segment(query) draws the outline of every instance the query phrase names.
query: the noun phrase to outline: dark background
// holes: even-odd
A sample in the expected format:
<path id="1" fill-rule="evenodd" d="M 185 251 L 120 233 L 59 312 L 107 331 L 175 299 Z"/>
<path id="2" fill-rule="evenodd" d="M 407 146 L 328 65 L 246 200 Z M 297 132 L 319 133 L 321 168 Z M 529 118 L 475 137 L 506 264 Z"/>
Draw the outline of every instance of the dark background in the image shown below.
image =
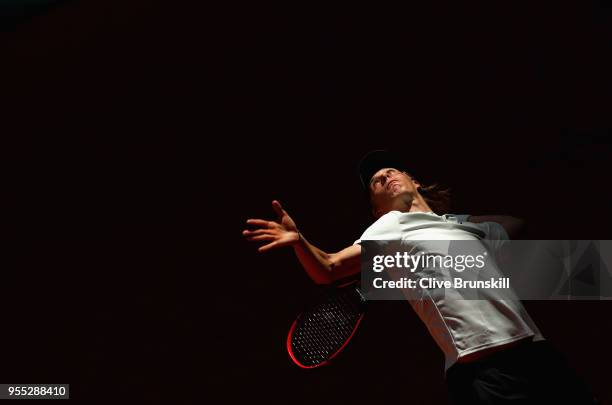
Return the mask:
<path id="1" fill-rule="evenodd" d="M 334 9 L 253 4 L 213 8 L 209 5 L 152 1 L 73 1 L 17 7 L 4 5 L 0 32 L 3 139 L 2 225 L 5 261 L 2 267 L 3 352 L 0 380 L 7 383 L 70 383 L 72 397 L 102 402 L 117 396 L 145 403 L 200 403 L 212 395 L 221 403 L 264 401 L 275 403 L 444 403 L 446 399 L 442 356 L 406 302 L 374 303 L 357 337 L 332 367 L 308 372 L 291 365 L 283 345 L 288 327 L 313 288 L 288 249 L 261 255 L 240 236 L 248 217 L 272 218 L 271 199 L 280 199 L 306 236 L 324 250 L 335 251 L 355 241 L 371 221 L 356 174 L 357 160 L 371 148 L 386 148 L 403 154 L 422 182 L 437 181 L 454 189 L 453 213 L 511 214 L 528 220 L 527 239 L 611 239 L 609 174 L 612 144 L 610 128 L 612 12 L 606 2 L 488 4 L 411 6 L 404 9 L 339 7 Z M 612 402 L 607 369 L 612 359 L 608 321 L 612 305 L 608 302 L 526 302 L 526 306 L 546 337 L 564 352 L 605 404 Z"/>

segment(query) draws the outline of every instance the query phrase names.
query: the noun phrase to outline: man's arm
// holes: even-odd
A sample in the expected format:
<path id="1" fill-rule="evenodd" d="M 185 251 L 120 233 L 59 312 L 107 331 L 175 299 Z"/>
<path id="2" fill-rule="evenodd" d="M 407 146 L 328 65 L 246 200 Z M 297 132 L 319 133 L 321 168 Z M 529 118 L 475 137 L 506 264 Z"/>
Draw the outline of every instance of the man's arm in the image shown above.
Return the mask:
<path id="1" fill-rule="evenodd" d="M 508 235 L 510 239 L 516 239 L 521 233 L 524 230 L 525 222 L 523 219 L 510 216 L 494 215 L 485 215 L 483 216 L 469 216 L 467 220 L 474 223 L 487 222 L 495 222 L 499 224 L 504 228 Z"/>
<path id="2" fill-rule="evenodd" d="M 293 245 L 296 254 L 300 262 L 313 281 L 318 284 L 328 284 L 336 280 L 356 274 L 360 272 L 360 264 L 361 246 L 357 244 L 346 248 L 336 253 L 330 254 L 324 252 L 308 242 L 302 235 L 297 243 Z"/>
<path id="3" fill-rule="evenodd" d="M 299 232 L 295 223 L 283 208 L 278 201 L 273 201 L 272 206 L 278 216 L 278 222 L 259 219 L 247 219 L 247 224 L 260 227 L 259 229 L 243 231 L 243 235 L 250 241 L 267 241 L 268 243 L 258 249 L 261 253 L 282 246 L 292 246 L 300 262 L 311 279 L 318 284 L 328 284 L 336 280 L 358 273 L 360 269 L 360 263 L 361 245 L 354 245 L 335 253 L 329 254 L 316 247 L 306 240 Z"/>

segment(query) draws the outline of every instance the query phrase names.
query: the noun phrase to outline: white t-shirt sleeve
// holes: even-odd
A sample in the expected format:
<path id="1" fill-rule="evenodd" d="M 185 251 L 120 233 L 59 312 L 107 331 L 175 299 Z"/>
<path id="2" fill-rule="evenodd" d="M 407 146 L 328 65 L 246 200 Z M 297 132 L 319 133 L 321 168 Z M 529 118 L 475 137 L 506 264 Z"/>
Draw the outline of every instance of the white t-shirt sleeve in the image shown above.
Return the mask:
<path id="1" fill-rule="evenodd" d="M 510 239 L 508 234 L 501 224 L 494 222 L 484 222 L 474 223 L 469 221 L 470 214 L 463 214 L 459 215 L 453 214 L 459 224 L 467 222 L 481 230 L 484 234 L 483 239 L 491 251 L 495 252 L 499 249 Z"/>
<path id="2" fill-rule="evenodd" d="M 484 242 L 492 252 L 497 252 L 509 241 L 509 237 L 506 231 L 501 224 L 494 222 L 483 222 L 474 224 L 475 225 L 482 230 L 485 234 L 484 239 L 483 237 Z"/>
<path id="3" fill-rule="evenodd" d="M 486 222 L 474 223 L 469 221 L 470 214 L 452 214 L 456 219 L 459 224 L 469 222 L 481 229 L 485 234 L 484 239 L 489 240 L 509 240 L 509 236 L 506 231 L 501 224 L 494 222 Z"/>
<path id="4" fill-rule="evenodd" d="M 399 223 L 398 215 L 401 214 L 397 211 L 391 211 L 381 217 L 369 227 L 365 231 L 360 238 L 355 241 L 354 244 L 360 244 L 362 240 L 401 240 L 401 229 Z"/>
<path id="5" fill-rule="evenodd" d="M 505 240 L 509 240 L 510 238 L 507 232 L 504 227 L 500 224 L 495 222 L 489 222 L 490 226 L 492 227 L 491 234 L 495 236 L 490 238 L 492 239 Z"/>
<path id="6" fill-rule="evenodd" d="M 485 233 L 485 239 L 490 240 L 510 240 L 509 236 L 504 228 L 501 224 L 494 222 L 482 222 L 475 225 L 479 226 Z"/>

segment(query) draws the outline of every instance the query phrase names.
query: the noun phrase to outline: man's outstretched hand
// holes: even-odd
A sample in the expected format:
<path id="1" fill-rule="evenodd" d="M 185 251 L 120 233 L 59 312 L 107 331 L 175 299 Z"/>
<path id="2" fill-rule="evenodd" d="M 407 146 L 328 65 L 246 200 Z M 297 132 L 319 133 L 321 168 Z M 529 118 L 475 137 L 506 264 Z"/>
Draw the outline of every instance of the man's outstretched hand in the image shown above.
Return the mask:
<path id="1" fill-rule="evenodd" d="M 278 217 L 276 222 L 259 219 L 249 219 L 245 222 L 249 225 L 257 227 L 253 230 L 244 230 L 243 235 L 250 241 L 265 241 L 269 243 L 259 247 L 258 251 L 262 252 L 279 247 L 291 245 L 299 241 L 300 237 L 298 231 L 297 226 L 278 201 L 274 200 L 272 206 Z"/>

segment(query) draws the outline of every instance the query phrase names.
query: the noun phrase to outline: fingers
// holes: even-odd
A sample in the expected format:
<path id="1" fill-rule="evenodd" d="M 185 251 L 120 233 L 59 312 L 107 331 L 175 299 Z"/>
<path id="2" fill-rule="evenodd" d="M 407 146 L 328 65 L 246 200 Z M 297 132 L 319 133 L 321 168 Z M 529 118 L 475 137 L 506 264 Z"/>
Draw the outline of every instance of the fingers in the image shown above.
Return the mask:
<path id="1" fill-rule="evenodd" d="M 272 202 L 272 207 L 280 219 L 285 213 L 279 201 L 275 200 L 273 201 Z"/>
<path id="2" fill-rule="evenodd" d="M 270 221 L 259 219 L 249 219 L 245 222 L 248 223 L 246 224 L 259 226 L 266 227 L 270 227 Z"/>
<path id="3" fill-rule="evenodd" d="M 259 241 L 270 240 L 274 240 L 277 238 L 273 235 L 267 234 L 263 234 L 265 235 L 262 235 L 247 237 L 247 240 L 250 241 Z"/>
<path id="4" fill-rule="evenodd" d="M 248 237 L 269 233 L 271 231 L 268 229 L 257 229 L 257 230 L 250 231 L 252 230 L 245 230 L 241 233 L 245 236 Z"/>
<path id="5" fill-rule="evenodd" d="M 248 241 L 273 241 L 258 248 L 258 252 L 264 252 L 279 246 L 278 235 L 274 234 L 275 228 L 279 225 L 274 222 L 261 219 L 249 219 L 245 222 L 249 225 L 261 227 L 260 229 L 251 230 L 245 229 L 242 233 Z M 272 203 L 273 209 L 280 219 L 286 214 L 281 205 L 276 199 Z"/>
<path id="6" fill-rule="evenodd" d="M 277 235 L 273 234 L 270 230 L 266 229 L 259 229 L 252 231 L 248 230 L 244 230 L 242 233 L 248 241 L 254 241 L 273 240 L 277 238 Z"/>

